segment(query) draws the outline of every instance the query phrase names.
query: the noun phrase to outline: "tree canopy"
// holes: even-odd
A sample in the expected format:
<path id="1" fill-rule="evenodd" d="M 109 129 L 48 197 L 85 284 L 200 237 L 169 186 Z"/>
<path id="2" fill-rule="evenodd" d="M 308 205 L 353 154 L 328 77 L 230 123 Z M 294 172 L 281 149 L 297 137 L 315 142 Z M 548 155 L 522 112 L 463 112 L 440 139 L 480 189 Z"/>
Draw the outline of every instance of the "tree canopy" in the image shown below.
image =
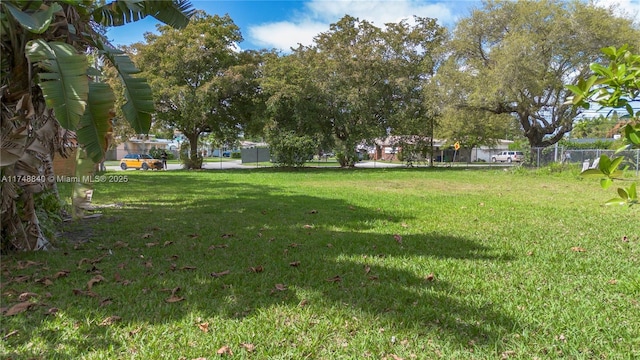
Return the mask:
<path id="1" fill-rule="evenodd" d="M 221 141 L 234 141 L 259 109 L 257 77 L 261 63 L 261 54 L 253 51 L 239 52 L 236 44 L 242 40 L 240 30 L 229 16 L 208 15 L 202 12 L 197 12 L 187 27 L 179 31 L 167 26 L 159 26 L 159 35 L 149 33 L 145 34 L 146 43 L 134 44 L 135 61 L 149 81 L 153 90 L 156 112 L 156 120 L 178 129 L 189 139 L 192 159 L 196 160 L 198 137 L 204 133 L 210 133 Z M 193 165 L 198 168 L 197 160 Z"/>
<path id="2" fill-rule="evenodd" d="M 445 29 L 437 25 L 434 19 L 416 18 L 412 26 L 405 21 L 380 28 L 367 21 L 358 19 L 347 15 L 331 26 L 329 30 L 318 35 L 311 46 L 300 46 L 290 54 L 267 65 L 266 76 L 263 85 L 268 97 L 268 108 L 275 126 L 282 127 L 317 138 L 321 144 L 334 145 L 339 149 L 344 166 L 351 166 L 358 160 L 355 152 L 356 146 L 397 131 L 415 131 L 417 127 L 428 128 L 426 121 L 417 126 L 408 127 L 412 119 L 425 120 L 428 110 L 423 97 L 440 57 L 440 48 L 446 36 Z"/>
<path id="3" fill-rule="evenodd" d="M 601 48 L 612 45 L 619 46 L 625 43 L 638 44 L 640 33 L 631 20 L 615 16 L 612 10 L 579 1 L 539 0 L 516 1 L 491 0 L 485 2 L 482 8 L 474 10 L 470 17 L 461 19 L 456 27 L 451 45 L 451 56 L 442 71 L 447 74 L 445 85 L 453 92 L 458 92 L 456 108 L 472 108 L 496 114 L 509 114 L 516 117 L 526 138 L 532 147 L 544 147 L 554 144 L 572 129 L 574 120 L 581 110 L 566 103 L 571 94 L 563 84 L 575 84 L 589 74 L 589 64 L 602 61 Z"/>

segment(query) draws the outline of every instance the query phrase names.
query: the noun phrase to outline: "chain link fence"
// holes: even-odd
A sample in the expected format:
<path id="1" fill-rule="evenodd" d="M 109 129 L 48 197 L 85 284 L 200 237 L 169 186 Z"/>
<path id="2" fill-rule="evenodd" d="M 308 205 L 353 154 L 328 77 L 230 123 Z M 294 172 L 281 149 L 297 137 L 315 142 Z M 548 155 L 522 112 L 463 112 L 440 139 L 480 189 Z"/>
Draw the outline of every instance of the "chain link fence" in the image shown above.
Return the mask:
<path id="1" fill-rule="evenodd" d="M 627 166 L 629 170 L 634 170 L 637 177 L 640 170 L 640 149 L 628 150 L 617 153 L 613 150 L 595 149 L 569 149 L 560 146 L 556 147 L 538 148 L 533 148 L 531 152 L 532 162 L 535 166 L 540 167 L 548 165 L 555 162 L 560 162 L 572 164 L 582 164 L 583 168 L 589 168 L 593 167 L 594 161 L 602 155 L 606 155 L 611 158 L 621 156 L 625 159 L 622 164 L 623 167 Z"/>

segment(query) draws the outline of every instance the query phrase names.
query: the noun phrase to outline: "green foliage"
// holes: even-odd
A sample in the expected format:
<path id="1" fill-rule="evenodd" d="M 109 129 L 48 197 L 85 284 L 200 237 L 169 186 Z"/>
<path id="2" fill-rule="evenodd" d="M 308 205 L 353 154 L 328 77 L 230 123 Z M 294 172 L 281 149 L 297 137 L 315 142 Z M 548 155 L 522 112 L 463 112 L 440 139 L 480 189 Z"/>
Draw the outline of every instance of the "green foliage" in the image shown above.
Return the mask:
<path id="1" fill-rule="evenodd" d="M 621 123 L 621 120 L 616 111 L 610 117 L 602 115 L 592 118 L 584 118 L 575 122 L 571 133 L 571 138 L 611 138 L 614 134 L 614 130 L 617 124 Z"/>
<path id="2" fill-rule="evenodd" d="M 233 159 L 240 159 L 242 158 L 241 153 L 242 152 L 232 152 L 230 157 Z"/>
<path id="3" fill-rule="evenodd" d="M 154 146 L 149 150 L 149 154 L 154 158 L 157 159 L 161 159 L 163 149 L 160 149 Z M 171 160 L 175 158 L 175 157 L 172 151 L 166 151 L 167 156 L 167 160 Z"/>
<path id="4" fill-rule="evenodd" d="M 529 142 L 529 147 L 547 147 L 555 143 L 572 130 L 574 120 L 582 109 L 565 103 L 571 94 L 563 84 L 580 84 L 588 71 L 590 64 L 604 58 L 599 49 L 612 44 L 620 45 L 640 38 L 640 32 L 631 19 L 617 16 L 612 9 L 606 9 L 584 1 L 533 0 L 515 1 L 484 1 L 482 7 L 473 11 L 470 17 L 461 19 L 457 24 L 451 45 L 452 55 L 442 69 L 442 84 L 447 90 L 448 98 L 460 108 L 481 110 L 494 114 L 507 114 L 517 117 L 519 128 Z"/>
<path id="5" fill-rule="evenodd" d="M 616 142 L 613 140 L 597 140 L 593 142 L 575 142 L 570 140 L 561 140 L 558 144 L 566 149 L 573 150 L 603 149 L 612 149 Z"/>
<path id="6" fill-rule="evenodd" d="M 415 17 L 410 25 L 408 21 L 386 24 L 381 28 L 370 22 L 346 15 L 316 37 L 313 45 L 294 49 L 292 54 L 267 62 L 262 86 L 267 96 L 267 113 L 271 122 L 269 126 L 293 131 L 315 139 L 319 149 L 333 148 L 342 155 L 337 158 L 343 166 L 352 166 L 357 160 L 355 145 L 388 135 L 389 130 L 395 134 L 406 134 L 431 135 L 430 129 L 437 116 L 437 102 L 432 77 L 443 55 L 442 45 L 446 38 L 446 29 L 438 25 L 435 19 Z"/>
<path id="7" fill-rule="evenodd" d="M 101 83 L 102 72 L 90 64 L 109 63 L 118 75 L 113 77 L 123 84 L 120 88 L 127 100 L 120 110 L 135 130 L 141 133 L 148 133 L 153 107 L 151 101 L 151 89 L 144 79 L 131 76 L 138 71 L 128 58 L 112 47 L 106 39 L 104 26 L 122 25 L 149 16 L 176 26 L 184 26 L 189 20 L 191 3 L 182 0 L 166 1 L 144 0 L 94 1 L 83 0 L 43 1 L 3 0 L 0 4 L 0 33 L 1 41 L 0 62 L 1 114 L 0 118 L 2 173 L 17 174 L 42 179 L 30 184 L 16 183 L 1 185 L 2 203 L 2 247 L 7 239 L 17 248 L 25 250 L 44 249 L 48 243 L 41 226 L 47 226 L 47 221 L 39 221 L 47 204 L 34 200 L 34 194 L 52 186 L 55 179 L 51 161 L 56 153 L 68 153 L 71 143 L 79 145 L 79 152 L 87 151 L 89 158 L 81 166 L 90 173 L 94 170 L 89 161 L 96 162 L 103 160 L 112 127 L 110 121 L 113 116 L 114 95 L 111 87 Z M 74 215 L 84 201 L 85 191 L 77 191 L 78 199 L 74 198 Z M 88 183 L 76 186 L 87 190 L 93 185 Z M 73 140 L 65 130 L 77 133 L 77 138 Z M 22 190 L 26 190 L 21 197 L 14 196 Z M 23 212 L 23 216 L 17 216 L 18 209 Z"/>
<path id="8" fill-rule="evenodd" d="M 49 189 L 35 195 L 34 199 L 36 207 L 36 214 L 41 225 L 41 229 L 46 237 L 49 239 L 54 239 L 61 223 L 63 214 L 67 206 L 65 202 L 60 199 L 55 191 Z"/>
<path id="9" fill-rule="evenodd" d="M 619 48 L 608 47 L 601 50 L 610 59 L 607 66 L 595 63 L 590 66 L 594 74 L 586 80 L 580 82 L 576 85 L 567 85 L 567 87 L 574 95 L 569 101 L 575 107 L 589 109 L 592 103 L 596 103 L 603 107 L 607 107 L 626 110 L 628 114 L 634 121 L 630 121 L 624 128 L 624 137 L 626 144 L 617 151 L 621 151 L 630 148 L 640 149 L 640 109 L 636 113 L 630 103 L 640 100 L 640 54 L 635 54 L 630 51 L 627 44 Z M 596 176 L 601 178 L 600 182 L 602 187 L 606 189 L 612 185 L 615 180 L 620 180 L 622 173 L 619 168 L 623 161 L 624 157 L 618 157 L 611 159 L 604 154 L 600 159 L 597 169 L 590 169 L 583 172 L 583 176 Z M 620 187 L 616 190 L 618 197 L 607 201 L 606 204 L 617 204 L 633 206 L 639 203 L 635 181 L 628 188 Z"/>
<path id="10" fill-rule="evenodd" d="M 307 135 L 297 135 L 291 131 L 273 131 L 268 135 L 268 139 L 270 146 L 270 152 L 274 163 L 279 166 L 286 167 L 301 167 L 308 161 L 312 159 L 316 148 L 315 141 Z"/>
<path id="11" fill-rule="evenodd" d="M 251 124 L 255 119 L 260 119 L 264 106 L 257 80 L 260 75 L 263 64 L 263 56 L 261 52 L 250 51 L 238 52 L 235 46 L 242 41 L 242 35 L 238 27 L 229 16 L 208 15 L 203 12 L 197 12 L 185 28 L 178 30 L 165 26 L 159 27 L 160 35 L 147 34 L 145 44 L 139 43 L 134 45 L 132 51 L 134 60 L 153 88 L 156 118 L 162 126 L 178 129 L 189 139 L 192 153 L 197 151 L 201 133 L 208 133 L 211 141 L 221 143 L 234 143 L 240 134 L 255 130 Z"/>

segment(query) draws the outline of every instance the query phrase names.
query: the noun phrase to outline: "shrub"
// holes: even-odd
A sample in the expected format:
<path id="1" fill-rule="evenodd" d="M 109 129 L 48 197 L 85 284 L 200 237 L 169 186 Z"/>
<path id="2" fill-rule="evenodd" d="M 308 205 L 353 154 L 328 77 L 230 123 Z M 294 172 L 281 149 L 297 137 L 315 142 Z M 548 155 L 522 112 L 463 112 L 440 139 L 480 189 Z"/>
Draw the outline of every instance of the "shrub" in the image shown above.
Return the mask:
<path id="1" fill-rule="evenodd" d="M 313 158 L 315 150 L 315 142 L 311 137 L 304 135 L 297 135 L 291 131 L 279 131 L 275 130 L 269 134 L 270 151 L 272 156 L 273 161 L 277 166 L 292 167 L 298 167 L 303 166 L 305 162 Z"/>

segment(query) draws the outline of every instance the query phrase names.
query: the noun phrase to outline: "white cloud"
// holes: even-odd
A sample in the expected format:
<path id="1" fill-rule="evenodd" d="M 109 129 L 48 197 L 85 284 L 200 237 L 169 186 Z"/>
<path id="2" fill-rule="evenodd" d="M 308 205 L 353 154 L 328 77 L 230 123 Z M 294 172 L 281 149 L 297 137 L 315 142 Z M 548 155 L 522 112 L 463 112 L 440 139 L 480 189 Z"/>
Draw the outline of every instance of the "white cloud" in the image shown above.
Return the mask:
<path id="1" fill-rule="evenodd" d="M 315 36 L 319 33 L 328 30 L 328 24 L 311 21 L 296 22 L 286 21 L 278 22 L 257 25 L 249 28 L 249 35 L 254 43 L 267 48 L 274 48 L 288 51 L 291 48 L 296 48 L 298 44 L 307 45 L 311 45 Z"/>
<path id="2" fill-rule="evenodd" d="M 386 1 L 370 1 L 354 0 L 332 1 L 313 0 L 308 3 L 307 6 L 315 16 L 328 21 L 334 22 L 346 14 L 365 20 L 371 21 L 377 26 L 382 26 L 386 23 L 393 22 L 397 22 L 404 19 L 410 19 L 415 15 L 423 17 L 437 18 L 441 24 L 448 24 L 454 20 L 452 12 L 447 6 L 453 6 L 455 2 L 443 3 L 429 3 L 422 1 L 408 0 Z"/>
<path id="3" fill-rule="evenodd" d="M 460 6 L 460 1 L 437 3 L 428 3 L 424 1 L 411 0 L 381 1 L 353 0 L 311 0 L 305 4 L 305 13 L 297 14 L 292 20 L 256 25 L 248 29 L 249 36 L 254 43 L 267 48 L 274 48 L 285 50 L 297 47 L 298 44 L 311 45 L 315 36 L 329 30 L 329 25 L 336 22 L 346 14 L 372 22 L 377 26 L 382 26 L 386 23 L 400 21 L 404 19 L 412 19 L 414 15 L 422 17 L 438 18 L 440 24 L 445 25 L 452 24 L 456 19 L 450 7 Z M 464 2 L 466 7 L 472 2 Z"/>
<path id="4" fill-rule="evenodd" d="M 623 16 L 628 16 L 634 19 L 636 24 L 640 23 L 640 0 L 596 0 L 595 3 L 600 6 L 607 8 L 614 7 L 619 14 Z"/>

